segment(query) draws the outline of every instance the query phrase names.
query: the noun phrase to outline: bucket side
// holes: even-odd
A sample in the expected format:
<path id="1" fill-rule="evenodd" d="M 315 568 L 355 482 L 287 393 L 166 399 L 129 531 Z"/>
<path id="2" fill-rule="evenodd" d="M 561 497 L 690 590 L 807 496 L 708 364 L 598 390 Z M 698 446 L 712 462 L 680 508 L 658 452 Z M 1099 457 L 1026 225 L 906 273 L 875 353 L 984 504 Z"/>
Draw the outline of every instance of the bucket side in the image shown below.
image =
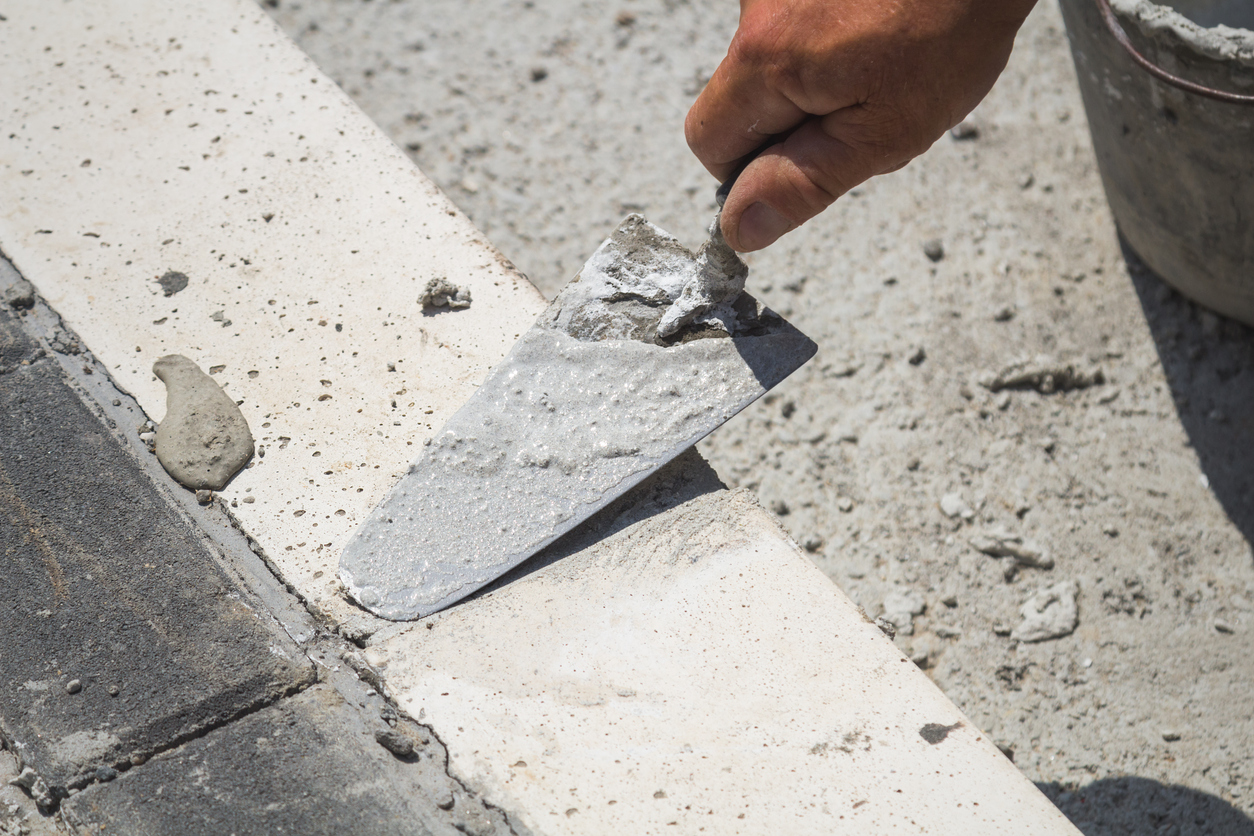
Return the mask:
<path id="1" fill-rule="evenodd" d="M 1254 108 L 1205 99 L 1162 83 L 1137 66 L 1107 30 L 1094 0 L 1060 0 L 1104 188 L 1117 224 L 1126 241 L 1153 270 L 1188 297 L 1227 316 L 1254 325 Z M 1148 34 L 1130 19 L 1120 18 L 1129 37 L 1141 53 L 1172 73 L 1211 87 L 1241 92 L 1254 85 L 1254 75 L 1245 61 L 1216 59 L 1200 53 L 1167 28 Z"/>

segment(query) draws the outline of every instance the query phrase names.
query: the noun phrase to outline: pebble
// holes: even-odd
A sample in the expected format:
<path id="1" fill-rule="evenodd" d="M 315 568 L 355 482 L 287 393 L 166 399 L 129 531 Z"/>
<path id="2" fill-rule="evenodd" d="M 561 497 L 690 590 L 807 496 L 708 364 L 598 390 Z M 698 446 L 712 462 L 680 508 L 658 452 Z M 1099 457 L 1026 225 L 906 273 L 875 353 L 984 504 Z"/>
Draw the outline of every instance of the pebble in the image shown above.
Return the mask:
<path id="1" fill-rule="evenodd" d="M 1164 741 L 1171 742 L 1180 740 L 1182 735 L 1179 730 L 1172 728 L 1166 728 L 1161 730 L 1161 734 Z"/>
<path id="2" fill-rule="evenodd" d="M 67 682 L 65 686 L 66 692 L 70 694 L 78 694 L 82 689 L 82 685 L 80 679 L 72 679 Z"/>
<path id="3" fill-rule="evenodd" d="M 883 616 L 880 616 L 875 619 L 875 625 L 891 640 L 896 638 L 896 626 L 889 620 Z"/>
<path id="4" fill-rule="evenodd" d="M 960 493 L 954 492 L 943 494 L 939 504 L 940 509 L 945 516 L 952 518 L 960 518 L 968 520 L 974 517 L 974 512 L 962 497 Z"/>
<path id="5" fill-rule="evenodd" d="M 804 538 L 801 544 L 806 551 L 812 553 L 816 553 L 824 544 L 823 538 L 816 534 L 810 534 Z"/>
<path id="6" fill-rule="evenodd" d="M 1052 569 L 1055 560 L 1033 541 L 999 530 L 997 531 L 977 533 L 970 538 L 969 542 L 977 550 L 987 555 L 997 558 L 1012 557 L 1018 565 L 1031 568 Z"/>
<path id="7" fill-rule="evenodd" d="M 96 779 L 101 782 L 109 782 L 118 777 L 118 772 L 110 766 L 101 766 L 96 769 L 95 775 Z"/>
<path id="8" fill-rule="evenodd" d="M 34 304 L 35 291 L 33 286 L 24 279 L 19 279 L 4 291 L 4 300 L 11 307 L 19 310 L 32 308 Z"/>
<path id="9" fill-rule="evenodd" d="M 1235 632 L 1235 628 L 1229 623 L 1221 619 L 1215 619 L 1213 623 L 1214 628 L 1217 632 L 1227 634 L 1232 634 Z"/>
<path id="10" fill-rule="evenodd" d="M 849 497 L 840 497 L 837 501 L 837 508 L 842 512 L 847 513 L 853 511 L 854 503 Z"/>
<path id="11" fill-rule="evenodd" d="M 115 697 L 119 695 L 121 689 L 116 685 L 112 685 L 108 687 L 108 692 L 111 697 Z"/>
<path id="12" fill-rule="evenodd" d="M 212 490 L 206 489 L 201 489 L 196 491 L 196 499 L 199 504 L 206 505 L 212 502 L 214 494 Z"/>
<path id="13" fill-rule="evenodd" d="M 939 638 L 960 638 L 962 634 L 962 630 L 956 627 L 947 625 L 937 625 L 933 631 Z"/>
<path id="14" fill-rule="evenodd" d="M 405 736 L 391 729 L 381 729 L 375 731 L 374 736 L 378 743 L 393 754 L 401 758 L 408 758 L 414 756 L 415 752 L 413 743 Z"/>
<path id="15" fill-rule="evenodd" d="M 994 321 L 999 322 L 1007 322 L 1014 318 L 1016 314 L 1016 309 L 1014 305 L 1005 305 L 998 309 L 993 316 Z"/>
<path id="16" fill-rule="evenodd" d="M 957 596 L 953 594 L 949 594 L 942 598 L 942 603 L 949 608 L 955 608 L 958 604 L 958 600 Z"/>
<path id="17" fill-rule="evenodd" d="M 923 243 L 923 251 L 927 258 L 933 262 L 939 262 L 944 256 L 945 252 L 942 242 L 938 239 L 931 239 Z"/>
<path id="18" fill-rule="evenodd" d="M 978 125 L 974 122 L 970 120 L 963 120 L 953 127 L 950 131 L 951 136 L 955 139 L 960 141 L 973 140 L 979 137 L 980 133 Z"/>

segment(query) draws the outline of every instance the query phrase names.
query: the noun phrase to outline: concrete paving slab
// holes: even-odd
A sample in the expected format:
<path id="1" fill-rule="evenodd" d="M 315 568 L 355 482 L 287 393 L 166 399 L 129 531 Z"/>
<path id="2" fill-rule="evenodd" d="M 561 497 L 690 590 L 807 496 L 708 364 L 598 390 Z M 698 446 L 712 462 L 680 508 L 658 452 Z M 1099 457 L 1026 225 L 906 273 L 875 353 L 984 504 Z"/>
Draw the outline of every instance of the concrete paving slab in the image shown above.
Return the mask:
<path id="1" fill-rule="evenodd" d="M 0 584 L 7 592 L 0 610 L 0 631 L 7 637 L 0 658 L 0 725 L 25 765 L 34 768 L 56 798 L 97 778 L 99 770 L 126 768 L 159 751 L 312 682 L 312 665 L 249 593 L 221 570 L 203 539 L 157 492 L 116 438 L 84 405 L 54 362 L 23 335 L 12 313 L 0 309 L 0 351 L 9 357 L 19 345 L 27 355 L 0 379 Z"/>
<path id="2" fill-rule="evenodd" d="M 527 828 L 548 834 L 693 833 L 756 834 L 856 832 L 860 833 L 1075 834 L 1067 820 L 819 570 L 783 537 L 777 523 L 744 491 L 714 491 L 635 522 L 602 540 L 597 531 L 546 556 L 549 563 L 503 587 L 417 624 L 378 633 L 365 654 L 384 673 L 401 706 L 434 729 L 448 745 L 453 768 L 518 814 Z"/>
<path id="3" fill-rule="evenodd" d="M 332 685 L 321 684 L 165 754 L 107 784 L 95 785 L 67 800 L 62 811 L 78 832 L 92 836 L 122 832 L 139 836 L 220 836 L 224 834 L 369 834 L 373 836 L 453 836 L 458 833 L 507 834 L 512 832 L 501 810 L 486 806 L 445 774 L 443 761 L 434 762 L 425 745 L 432 742 L 419 729 L 391 728 L 380 719 L 368 724 Z M 375 734 L 388 732 L 417 749 L 413 754 L 396 755 L 379 742 Z"/>

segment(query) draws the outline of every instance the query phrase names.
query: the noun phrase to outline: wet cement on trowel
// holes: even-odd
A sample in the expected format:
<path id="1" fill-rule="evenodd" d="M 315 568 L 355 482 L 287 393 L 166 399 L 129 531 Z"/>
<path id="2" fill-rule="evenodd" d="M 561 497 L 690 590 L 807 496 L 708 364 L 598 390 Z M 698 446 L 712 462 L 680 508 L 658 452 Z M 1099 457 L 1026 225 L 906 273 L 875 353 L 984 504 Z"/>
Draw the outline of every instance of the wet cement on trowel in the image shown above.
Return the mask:
<path id="1" fill-rule="evenodd" d="M 471 593 L 564 534 L 747 406 L 814 355 L 815 344 L 746 294 L 719 301 L 719 288 L 692 289 L 710 265 L 638 215 L 627 218 L 432 441 L 406 475 L 363 524 L 341 558 L 340 576 L 353 598 L 385 619 L 407 620 L 427 615 Z M 658 332 L 663 320 L 687 322 L 667 339 Z M 690 304 L 666 318 L 687 290 Z M 716 277 L 724 287 L 736 278 Z"/>
<path id="2" fill-rule="evenodd" d="M 153 372 L 167 387 L 167 411 L 155 434 L 155 452 L 162 466 L 179 483 L 193 490 L 220 490 L 248 461 L 254 453 L 254 442 L 246 421 L 237 406 L 217 384 L 192 361 L 181 355 L 166 355 L 153 364 Z"/>

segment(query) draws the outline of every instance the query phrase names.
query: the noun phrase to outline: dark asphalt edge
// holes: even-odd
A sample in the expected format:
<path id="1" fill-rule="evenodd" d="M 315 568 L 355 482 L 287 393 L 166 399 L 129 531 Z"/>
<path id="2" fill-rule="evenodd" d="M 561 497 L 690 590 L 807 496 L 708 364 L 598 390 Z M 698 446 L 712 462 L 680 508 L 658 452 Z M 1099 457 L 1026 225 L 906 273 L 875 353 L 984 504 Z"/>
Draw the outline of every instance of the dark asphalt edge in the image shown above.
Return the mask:
<path id="1" fill-rule="evenodd" d="M 36 290 L 33 307 L 16 312 L 22 328 L 37 342 L 47 358 L 59 364 L 76 396 L 114 437 L 157 490 L 207 548 L 225 574 L 255 595 L 269 618 L 285 632 L 312 665 L 313 676 L 276 697 L 261 700 L 236 713 L 152 750 L 149 759 L 201 738 L 322 682 L 331 686 L 362 714 L 372 705 L 376 718 L 390 713 L 415 736 L 435 743 L 423 745 L 421 760 L 435 765 L 453 786 L 454 810 L 464 810 L 467 802 L 480 804 L 489 818 L 496 819 L 510 836 L 533 836 L 532 832 L 502 807 L 491 803 L 451 770 L 448 749 L 434 729 L 416 720 L 401 708 L 387 690 L 385 679 L 360 655 L 360 644 L 311 605 L 295 588 L 283 580 L 260 546 L 217 496 L 208 505 L 200 505 L 194 493 L 175 484 L 138 434 L 145 423 L 151 420 L 132 395 L 115 380 L 104 365 Z M 5 289 L 24 277 L 0 249 L 0 299 Z M 446 822 L 459 832 L 466 832 L 463 815 L 448 812 Z M 0 745 L 17 755 L 21 766 L 21 748 L 0 731 Z M 55 798 L 53 806 L 38 809 L 46 816 L 58 816 L 61 798 Z M 76 792 L 101 782 L 93 776 L 72 787 Z"/>

